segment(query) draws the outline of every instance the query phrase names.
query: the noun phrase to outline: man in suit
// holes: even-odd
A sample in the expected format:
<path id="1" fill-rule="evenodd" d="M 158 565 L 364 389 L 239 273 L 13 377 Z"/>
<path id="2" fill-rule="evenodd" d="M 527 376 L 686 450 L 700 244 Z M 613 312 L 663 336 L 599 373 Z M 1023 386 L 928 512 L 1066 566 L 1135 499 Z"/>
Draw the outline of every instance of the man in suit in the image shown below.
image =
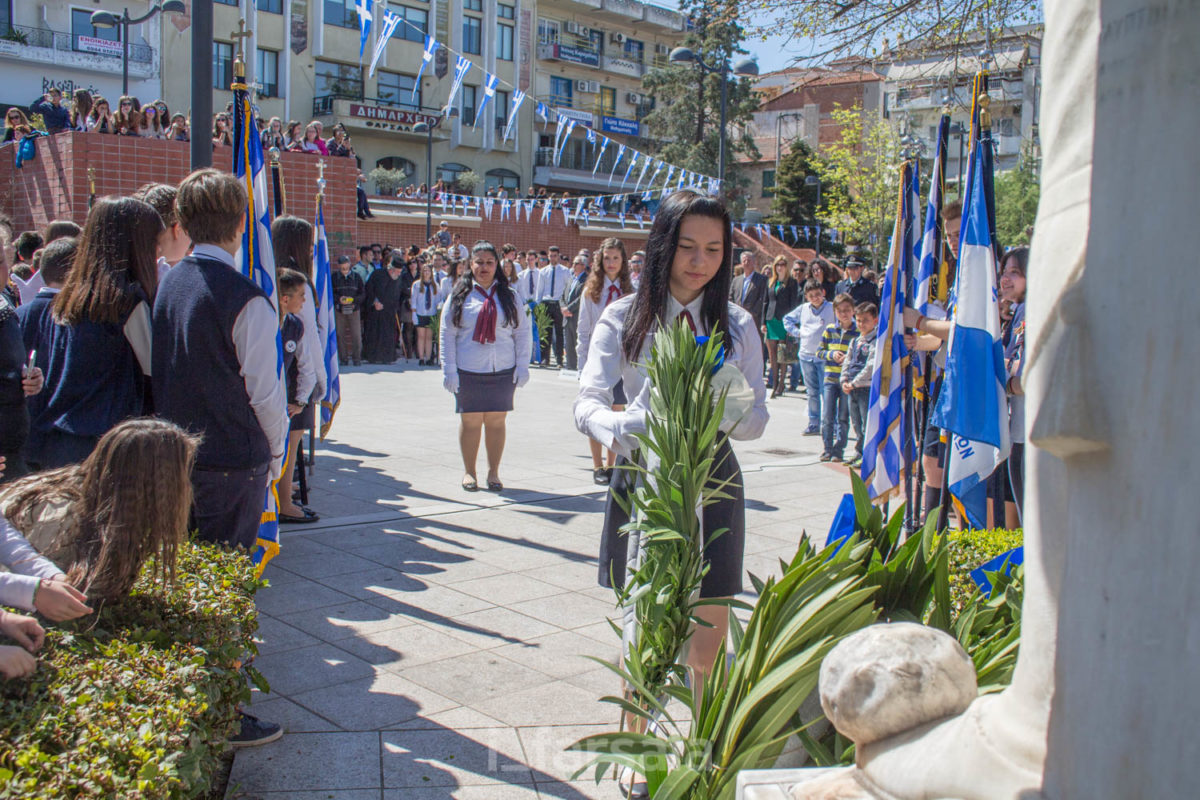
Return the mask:
<path id="1" fill-rule="evenodd" d="M 572 265 L 573 277 L 564 296 L 564 302 L 562 313 L 564 318 L 565 336 L 566 362 L 567 370 L 578 370 L 577 351 L 578 317 L 580 304 L 584 286 L 586 282 L 588 261 L 582 252 L 574 258 Z"/>
<path id="2" fill-rule="evenodd" d="M 740 258 L 741 275 L 735 274 L 731 286 L 731 299 L 751 314 L 755 322 L 755 329 L 761 331 L 768 288 L 768 281 L 766 276 L 757 271 L 754 256 L 750 251 L 744 251 Z"/>

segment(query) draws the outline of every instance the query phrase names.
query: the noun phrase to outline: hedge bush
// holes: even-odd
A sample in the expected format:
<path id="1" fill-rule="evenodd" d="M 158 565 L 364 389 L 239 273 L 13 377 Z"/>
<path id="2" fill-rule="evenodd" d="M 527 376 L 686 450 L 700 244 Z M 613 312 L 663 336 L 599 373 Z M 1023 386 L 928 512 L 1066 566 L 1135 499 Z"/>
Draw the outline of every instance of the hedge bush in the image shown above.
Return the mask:
<path id="1" fill-rule="evenodd" d="M 235 705 L 249 700 L 249 690 L 240 667 L 247 655 L 256 652 L 251 639 L 258 625 L 253 597 L 260 584 L 246 555 L 189 542 L 179 549 L 178 580 L 171 588 L 154 583 L 145 569 L 129 598 L 74 622 L 48 628 L 46 643 L 39 655 L 39 670 L 30 679 L 0 682 L 0 798 L 136 798 L 180 800 L 204 795 L 235 725 Z"/>
<path id="2" fill-rule="evenodd" d="M 1023 545 L 1023 530 L 990 529 L 951 531 L 947 534 L 949 539 L 950 569 L 950 587 L 952 604 L 955 616 L 964 609 L 970 597 L 979 590 L 970 577 L 970 572 L 996 556 Z"/>

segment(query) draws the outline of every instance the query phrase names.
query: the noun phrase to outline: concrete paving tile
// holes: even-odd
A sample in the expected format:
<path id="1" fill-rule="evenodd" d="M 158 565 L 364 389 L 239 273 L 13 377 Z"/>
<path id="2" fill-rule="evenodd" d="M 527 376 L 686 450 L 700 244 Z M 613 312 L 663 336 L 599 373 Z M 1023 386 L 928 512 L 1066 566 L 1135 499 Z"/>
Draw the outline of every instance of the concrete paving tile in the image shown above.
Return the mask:
<path id="1" fill-rule="evenodd" d="M 503 566 L 480 560 L 476 555 L 472 555 L 470 559 L 463 562 L 443 565 L 437 564 L 442 570 L 434 570 L 421 574 L 421 578 L 427 582 L 446 585 L 497 575 L 506 572 Z"/>
<path id="2" fill-rule="evenodd" d="M 554 708 L 553 720 L 561 725 L 605 723 L 614 716 L 614 707 L 609 704 L 600 703 L 597 695 L 561 680 L 541 684 L 522 691 L 509 692 L 486 701 L 471 703 L 473 707 L 485 714 L 514 726 L 529 726 L 546 722 L 546 708 Z"/>
<path id="3" fill-rule="evenodd" d="M 313 636 L 322 641 L 335 642 L 349 638 L 403 627 L 414 624 L 414 620 L 363 601 L 354 601 L 346 596 L 346 601 L 336 605 L 283 615 L 280 620 Z"/>
<path id="4" fill-rule="evenodd" d="M 302 579 L 279 586 L 271 587 L 257 594 L 255 598 L 256 605 L 261 612 L 279 617 L 294 613 L 343 603 L 351 599 L 349 596 L 310 580 Z"/>
<path id="5" fill-rule="evenodd" d="M 573 782 L 556 782 L 544 783 L 538 780 L 536 787 L 540 800 L 611 800 L 621 796 L 613 780 L 605 779 L 598 786 L 589 774 L 588 778 Z"/>
<path id="6" fill-rule="evenodd" d="M 261 719 L 282 725 L 285 734 L 298 733 L 342 731 L 340 726 L 315 714 L 290 700 L 273 694 L 262 694 L 256 691 L 252 695 L 253 701 L 249 711 Z"/>
<path id="7" fill-rule="evenodd" d="M 400 591 L 411 591 L 425 588 L 426 584 L 396 570 L 380 566 L 376 566 L 359 571 L 314 577 L 318 582 L 352 597 L 360 599 L 367 599 Z"/>
<path id="8" fill-rule="evenodd" d="M 242 792 L 231 786 L 226 796 L 228 800 L 379 800 L 381 793 L 379 789 L 352 789 L 301 791 L 267 792 L 258 791 L 252 792 Z"/>
<path id="9" fill-rule="evenodd" d="M 524 643 L 534 638 L 561 630 L 556 626 L 505 608 L 495 607 L 457 617 L 437 624 L 438 628 L 482 650 L 513 643 Z"/>
<path id="10" fill-rule="evenodd" d="M 538 800 L 541 796 L 536 788 L 532 785 L 474 785 L 454 787 L 426 787 L 422 788 L 410 787 L 402 789 L 386 789 L 383 794 L 384 800 L 444 800 L 448 798 L 455 800 Z"/>
<path id="11" fill-rule="evenodd" d="M 481 710 L 479 704 L 487 699 L 520 691 L 530 687 L 544 684 L 549 678 L 546 674 L 498 655 L 493 651 L 471 653 L 413 667 L 399 671 L 403 677 L 465 705 Z"/>
<path id="12" fill-rule="evenodd" d="M 589 671 L 565 678 L 566 682 L 589 693 L 595 700 L 607 696 L 618 696 L 621 691 L 621 680 L 614 672 L 602 666 L 596 665 Z M 610 718 L 615 721 L 619 718 L 619 709 L 614 705 L 606 704 L 609 708 Z M 616 645 L 619 649 L 619 640 Z"/>
<path id="13" fill-rule="evenodd" d="M 588 637 L 602 643 L 620 642 L 620 635 L 613 630 L 610 624 L 606 621 L 602 621 L 574 629 L 574 632 Z"/>
<path id="14" fill-rule="evenodd" d="M 270 683 L 272 692 L 288 697 L 316 688 L 330 686 L 361 678 L 373 673 L 371 665 L 329 644 L 322 643 L 313 646 L 257 658 L 254 665 Z"/>
<path id="15" fill-rule="evenodd" d="M 523 747 L 527 764 L 535 771 L 565 782 L 572 781 L 575 772 L 590 763 L 595 756 L 590 753 L 566 750 L 572 744 L 585 737 L 597 734 L 615 732 L 615 728 L 609 725 L 561 725 L 518 727 L 517 731 Z M 591 775 L 590 771 L 577 780 L 585 779 Z"/>
<path id="16" fill-rule="evenodd" d="M 369 731 L 378 730 L 415 718 L 422 714 L 430 714 L 456 707 L 457 703 L 386 670 L 376 669 L 375 673 L 369 677 L 322 688 L 291 696 L 294 702 L 321 716 L 330 720 L 345 730 Z"/>
<path id="17" fill-rule="evenodd" d="M 588 672 L 596 668 L 597 664 L 586 657 L 615 658 L 619 655 L 619 640 L 615 639 L 606 644 L 571 631 L 563 631 L 534 639 L 522 644 L 506 645 L 493 651 L 509 659 L 556 678 L 564 678 Z"/>
<path id="18" fill-rule="evenodd" d="M 509 574 L 477 579 L 454 584 L 456 590 L 487 600 L 493 605 L 512 606 L 523 601 L 555 595 L 561 592 L 560 587 L 520 574 Z"/>
<path id="19" fill-rule="evenodd" d="M 258 629 L 254 638 L 259 655 L 263 656 L 317 644 L 320 640 L 271 616 L 261 613 L 258 620 Z"/>
<path id="20" fill-rule="evenodd" d="M 495 603 L 490 600 L 459 591 L 460 583 L 452 587 L 430 584 L 416 590 L 380 593 L 367 598 L 367 602 L 393 614 L 400 614 L 412 619 L 428 622 L 437 622 L 493 607 Z"/>
<path id="21" fill-rule="evenodd" d="M 567 589 L 573 590 L 595 585 L 597 573 L 597 568 L 594 564 L 578 562 L 569 562 L 549 565 L 523 570 L 521 574 Z"/>
<path id="22" fill-rule="evenodd" d="M 380 789 L 380 742 L 378 733 L 292 733 L 271 744 L 239 751 L 233 765 L 229 785 L 239 792 L 302 790 L 308 791 L 323 790 Z"/>
<path id="23" fill-rule="evenodd" d="M 377 567 L 376 563 L 345 552 L 333 550 L 325 553 L 318 553 L 290 558 L 280 564 L 289 571 L 313 580 L 317 580 L 338 574 L 360 572 Z"/>
<path id="24" fill-rule="evenodd" d="M 422 624 L 414 624 L 394 629 L 366 632 L 336 641 L 336 645 L 370 664 L 382 667 L 391 671 L 400 671 L 413 666 L 463 655 L 476 650 L 472 645 L 441 630 Z"/>
<path id="25" fill-rule="evenodd" d="M 524 763 L 523 751 L 516 731 L 511 728 L 481 728 L 461 732 L 442 730 L 407 730 L 383 732 L 381 736 L 383 785 L 390 789 L 449 787 L 461 787 L 471 785 L 517 784 L 532 785 L 534 775 Z"/>
<path id="26" fill-rule="evenodd" d="M 501 722 L 478 712 L 468 706 L 460 706 L 448 710 L 427 715 L 423 714 L 418 717 L 396 725 L 388 726 L 389 729 L 422 730 L 452 730 L 459 731 L 480 728 L 510 727 Z"/>
<path id="27" fill-rule="evenodd" d="M 566 592 L 507 605 L 513 610 L 558 626 L 562 628 L 572 629 L 591 625 L 617 615 L 613 602 L 609 599 L 601 600 L 581 592 Z M 603 591 L 611 598 L 610 590 Z"/>

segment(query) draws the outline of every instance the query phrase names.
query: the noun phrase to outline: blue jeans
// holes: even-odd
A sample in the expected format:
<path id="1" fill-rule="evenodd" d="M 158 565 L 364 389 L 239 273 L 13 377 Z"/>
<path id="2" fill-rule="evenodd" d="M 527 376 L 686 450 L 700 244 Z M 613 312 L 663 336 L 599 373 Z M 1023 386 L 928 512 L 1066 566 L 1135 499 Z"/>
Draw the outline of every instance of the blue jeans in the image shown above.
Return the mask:
<path id="1" fill-rule="evenodd" d="M 821 429 L 825 453 L 834 456 L 843 457 L 848 438 L 849 398 L 842 390 L 839 383 L 827 383 L 823 385 L 824 403 Z"/>
<path id="2" fill-rule="evenodd" d="M 798 361 L 790 365 L 789 372 L 789 382 L 788 389 L 793 392 L 797 391 L 801 381 L 801 369 L 799 361 Z"/>
<path id="3" fill-rule="evenodd" d="M 824 360 L 804 356 L 800 356 L 799 362 L 808 398 L 808 411 L 809 415 L 808 430 L 816 430 L 820 428 L 822 417 L 822 385 L 824 369 Z"/>
<path id="4" fill-rule="evenodd" d="M 870 388 L 854 388 L 849 395 L 850 417 L 857 438 L 856 445 L 856 453 L 860 458 L 863 453 L 864 443 L 863 439 L 869 406 Z"/>

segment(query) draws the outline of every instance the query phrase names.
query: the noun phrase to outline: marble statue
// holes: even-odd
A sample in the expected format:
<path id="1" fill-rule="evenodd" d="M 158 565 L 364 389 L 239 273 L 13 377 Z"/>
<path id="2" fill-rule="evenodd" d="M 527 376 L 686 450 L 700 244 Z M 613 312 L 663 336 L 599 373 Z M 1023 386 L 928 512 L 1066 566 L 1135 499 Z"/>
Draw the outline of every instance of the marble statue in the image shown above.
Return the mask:
<path id="1" fill-rule="evenodd" d="M 938 798 L 1052 800 L 1194 797 L 1200 773 L 1196 720 L 1200 718 L 1200 579 L 1200 528 L 1188 486 L 1200 462 L 1200 425 L 1190 414 L 1200 392 L 1200 369 L 1195 358 L 1200 327 L 1196 198 L 1200 184 L 1200 47 L 1200 4 L 1194 0 L 1052 0 L 1046 3 L 1039 127 L 1043 158 L 1040 201 L 1031 255 L 1028 302 L 1025 588 L 1020 655 L 1012 684 L 1003 692 L 974 699 L 959 713 L 954 700 L 967 686 L 962 675 L 922 687 L 935 696 L 918 701 L 906 695 L 914 687 L 892 676 L 867 689 L 844 679 L 827 686 L 823 667 L 821 696 L 845 707 L 829 719 L 858 744 L 856 766 L 837 770 L 761 770 L 739 775 L 739 796 L 745 800 L 934 800 Z M 840 665 L 862 675 L 897 668 L 889 639 L 905 632 L 884 632 L 857 644 L 856 662 Z"/>

